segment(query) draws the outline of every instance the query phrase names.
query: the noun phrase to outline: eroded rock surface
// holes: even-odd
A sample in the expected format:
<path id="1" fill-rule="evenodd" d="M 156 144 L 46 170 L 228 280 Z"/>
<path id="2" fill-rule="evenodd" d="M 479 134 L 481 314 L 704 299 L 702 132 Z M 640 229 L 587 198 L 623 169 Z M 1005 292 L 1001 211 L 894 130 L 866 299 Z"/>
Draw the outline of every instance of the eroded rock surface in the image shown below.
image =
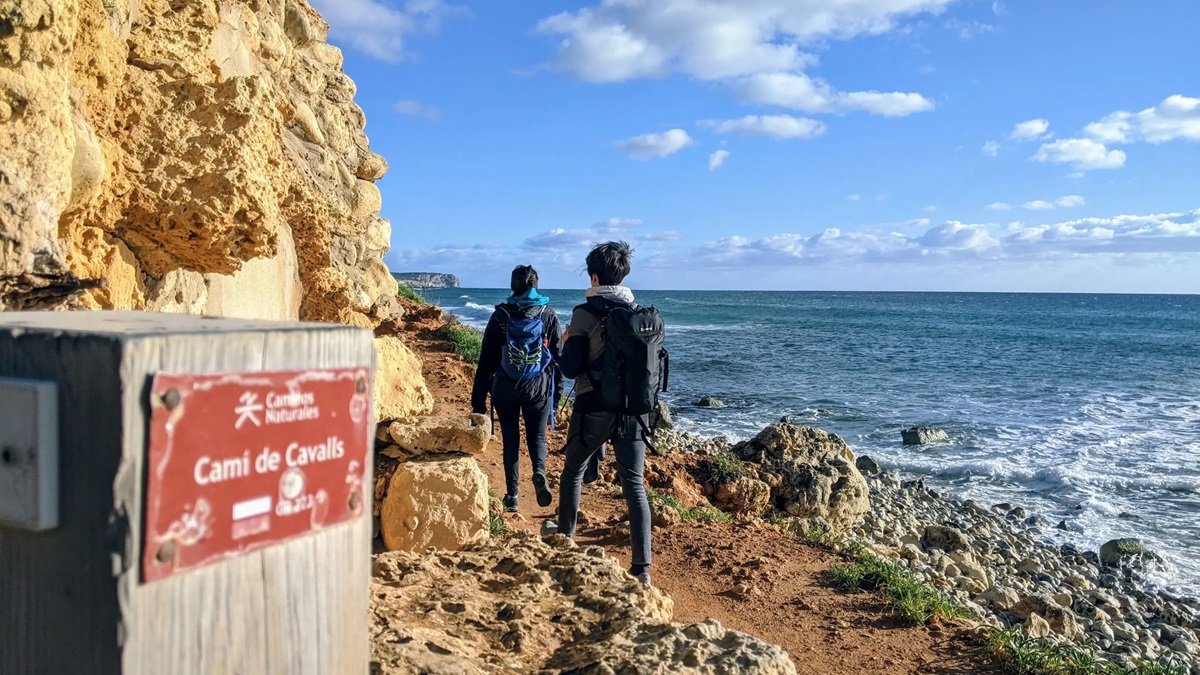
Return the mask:
<path id="1" fill-rule="evenodd" d="M 396 552 L 376 556 L 371 606 L 373 671 L 382 675 L 482 673 L 642 673 L 791 675 L 797 671 L 783 649 L 724 628 L 712 620 L 685 626 L 671 623 L 672 602 L 657 589 L 643 587 L 597 547 L 580 548 L 560 535 L 545 541 L 522 531 L 508 537 L 477 544 L 460 551 L 425 556 Z"/>
<path id="2" fill-rule="evenodd" d="M 770 486 L 772 499 L 777 508 L 789 515 L 804 518 L 822 518 L 836 531 L 846 531 L 859 523 L 870 508 L 868 485 L 855 465 L 855 456 L 843 439 L 816 428 L 796 426 L 788 423 L 779 423 L 766 428 L 753 439 L 732 447 L 733 454 L 743 460 L 756 463 L 760 478 Z"/>
<path id="3" fill-rule="evenodd" d="M 379 216 L 380 194 L 373 182 L 384 175 L 388 163 L 370 150 L 353 82 L 342 72 L 340 50 L 324 42 L 329 28 L 304 0 L 11 0 L 3 3 L 0 36 L 0 234 L 0 309 L 29 308 L 136 309 L 340 322 L 370 328 L 382 321 L 375 305 L 396 293 L 396 283 L 381 260 L 390 240 L 390 225 Z"/>

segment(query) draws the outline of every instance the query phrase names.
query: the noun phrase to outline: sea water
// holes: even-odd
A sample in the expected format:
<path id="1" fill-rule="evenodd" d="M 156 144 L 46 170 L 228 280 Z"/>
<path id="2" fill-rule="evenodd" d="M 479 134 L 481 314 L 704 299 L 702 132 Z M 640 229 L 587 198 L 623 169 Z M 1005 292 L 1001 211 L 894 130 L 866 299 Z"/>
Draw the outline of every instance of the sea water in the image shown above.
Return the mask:
<path id="1" fill-rule="evenodd" d="M 1179 592 L 1200 594 L 1200 296 L 1033 294 L 641 291 L 637 300 L 657 306 L 665 319 L 671 360 L 671 390 L 665 397 L 681 430 L 742 440 L 785 415 L 843 436 L 855 451 L 954 495 L 988 504 L 1010 501 L 1048 520 L 1043 536 L 1092 548 L 1113 537 L 1138 536 L 1170 562 L 1156 581 Z M 427 299 L 481 328 L 505 290 L 442 289 L 425 292 Z M 945 428 L 951 442 L 924 446 L 903 446 L 899 430 L 919 423 Z M 583 296 L 581 290 L 545 291 L 564 320 Z M 716 410 L 694 406 L 701 396 L 716 396 L 727 405 Z"/>

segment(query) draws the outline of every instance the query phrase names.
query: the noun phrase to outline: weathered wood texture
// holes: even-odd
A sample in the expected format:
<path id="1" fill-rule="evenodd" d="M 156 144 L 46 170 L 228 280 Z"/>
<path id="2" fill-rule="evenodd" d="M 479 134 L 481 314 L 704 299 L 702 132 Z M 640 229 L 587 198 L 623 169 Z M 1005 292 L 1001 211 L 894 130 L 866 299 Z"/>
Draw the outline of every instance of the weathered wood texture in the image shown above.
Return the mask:
<path id="1" fill-rule="evenodd" d="M 144 585 L 139 582 L 150 380 L 156 372 L 207 373 L 373 366 L 373 342 L 368 331 L 335 325 L 258 322 L 161 314 L 113 313 L 0 313 L 0 375 L 59 382 L 61 527 L 39 535 L 0 527 L 0 673 L 7 675 L 76 673 L 141 675 L 310 674 L 367 673 L 370 520 L 367 516 L 240 557 Z M 370 504 L 370 481 L 366 481 L 364 503 Z"/>

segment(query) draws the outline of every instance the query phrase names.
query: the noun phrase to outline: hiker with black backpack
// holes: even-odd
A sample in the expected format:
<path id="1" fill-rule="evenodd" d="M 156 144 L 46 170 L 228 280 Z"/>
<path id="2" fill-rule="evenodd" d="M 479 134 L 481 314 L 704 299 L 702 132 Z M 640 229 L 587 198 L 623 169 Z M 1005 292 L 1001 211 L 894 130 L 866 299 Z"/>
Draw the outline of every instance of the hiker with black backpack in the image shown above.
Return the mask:
<path id="1" fill-rule="evenodd" d="M 651 515 L 643 477 L 646 448 L 652 434 L 648 416 L 657 403 L 658 392 L 666 387 L 667 367 L 663 322 L 656 309 L 637 306 L 632 291 L 621 284 L 629 273 L 632 251 L 627 243 L 618 241 L 595 245 L 585 260 L 591 283 L 585 303 L 575 308 L 564 339 L 564 347 L 559 366 L 564 375 L 575 379 L 575 399 L 566 446 L 564 470 L 561 475 L 558 520 L 544 523 L 542 534 L 560 533 L 572 538 L 575 533 L 584 474 L 603 452 L 605 444 L 611 442 L 629 515 L 632 555 L 630 574 L 646 586 L 650 586 L 651 544 Z"/>
<path id="2" fill-rule="evenodd" d="M 532 464 L 532 480 L 538 505 L 547 508 L 553 500 L 546 477 L 546 432 L 557 403 L 562 398 L 563 376 L 557 367 L 562 343 L 560 323 L 556 314 L 549 306 L 549 298 L 537 292 L 538 275 L 532 266 L 519 266 L 512 271 L 511 294 L 505 303 L 497 305 L 485 329 L 472 394 L 472 411 L 487 415 L 487 397 L 491 394 L 493 411 L 501 430 L 506 488 L 503 505 L 507 512 L 518 511 L 520 464 L 520 423 L 524 420 L 526 442 Z"/>

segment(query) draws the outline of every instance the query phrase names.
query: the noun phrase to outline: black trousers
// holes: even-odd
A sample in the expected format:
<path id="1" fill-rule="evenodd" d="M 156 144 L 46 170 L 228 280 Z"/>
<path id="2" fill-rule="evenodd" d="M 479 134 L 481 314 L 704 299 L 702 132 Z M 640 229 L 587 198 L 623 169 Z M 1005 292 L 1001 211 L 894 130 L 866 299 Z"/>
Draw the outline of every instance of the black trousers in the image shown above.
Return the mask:
<path id="1" fill-rule="evenodd" d="M 584 474 L 598 459 L 605 443 L 612 440 L 619 476 L 628 510 L 631 533 L 632 566 L 636 574 L 651 564 L 651 515 L 643 476 L 646 448 L 642 434 L 643 425 L 649 424 L 645 415 L 640 421 L 634 416 L 624 418 L 619 424 L 615 412 L 585 412 L 576 407 L 571 417 L 569 439 L 564 451 L 566 456 L 560 484 L 558 532 L 573 538 L 575 532 Z"/>
<path id="2" fill-rule="evenodd" d="M 503 457 L 507 496 L 519 495 L 521 420 L 525 425 L 525 437 L 532 465 L 533 474 L 545 474 L 546 456 L 546 437 L 552 406 L 547 385 L 536 380 L 518 385 L 505 377 L 497 377 L 492 394 L 493 405 L 500 428 L 503 446 Z"/>

